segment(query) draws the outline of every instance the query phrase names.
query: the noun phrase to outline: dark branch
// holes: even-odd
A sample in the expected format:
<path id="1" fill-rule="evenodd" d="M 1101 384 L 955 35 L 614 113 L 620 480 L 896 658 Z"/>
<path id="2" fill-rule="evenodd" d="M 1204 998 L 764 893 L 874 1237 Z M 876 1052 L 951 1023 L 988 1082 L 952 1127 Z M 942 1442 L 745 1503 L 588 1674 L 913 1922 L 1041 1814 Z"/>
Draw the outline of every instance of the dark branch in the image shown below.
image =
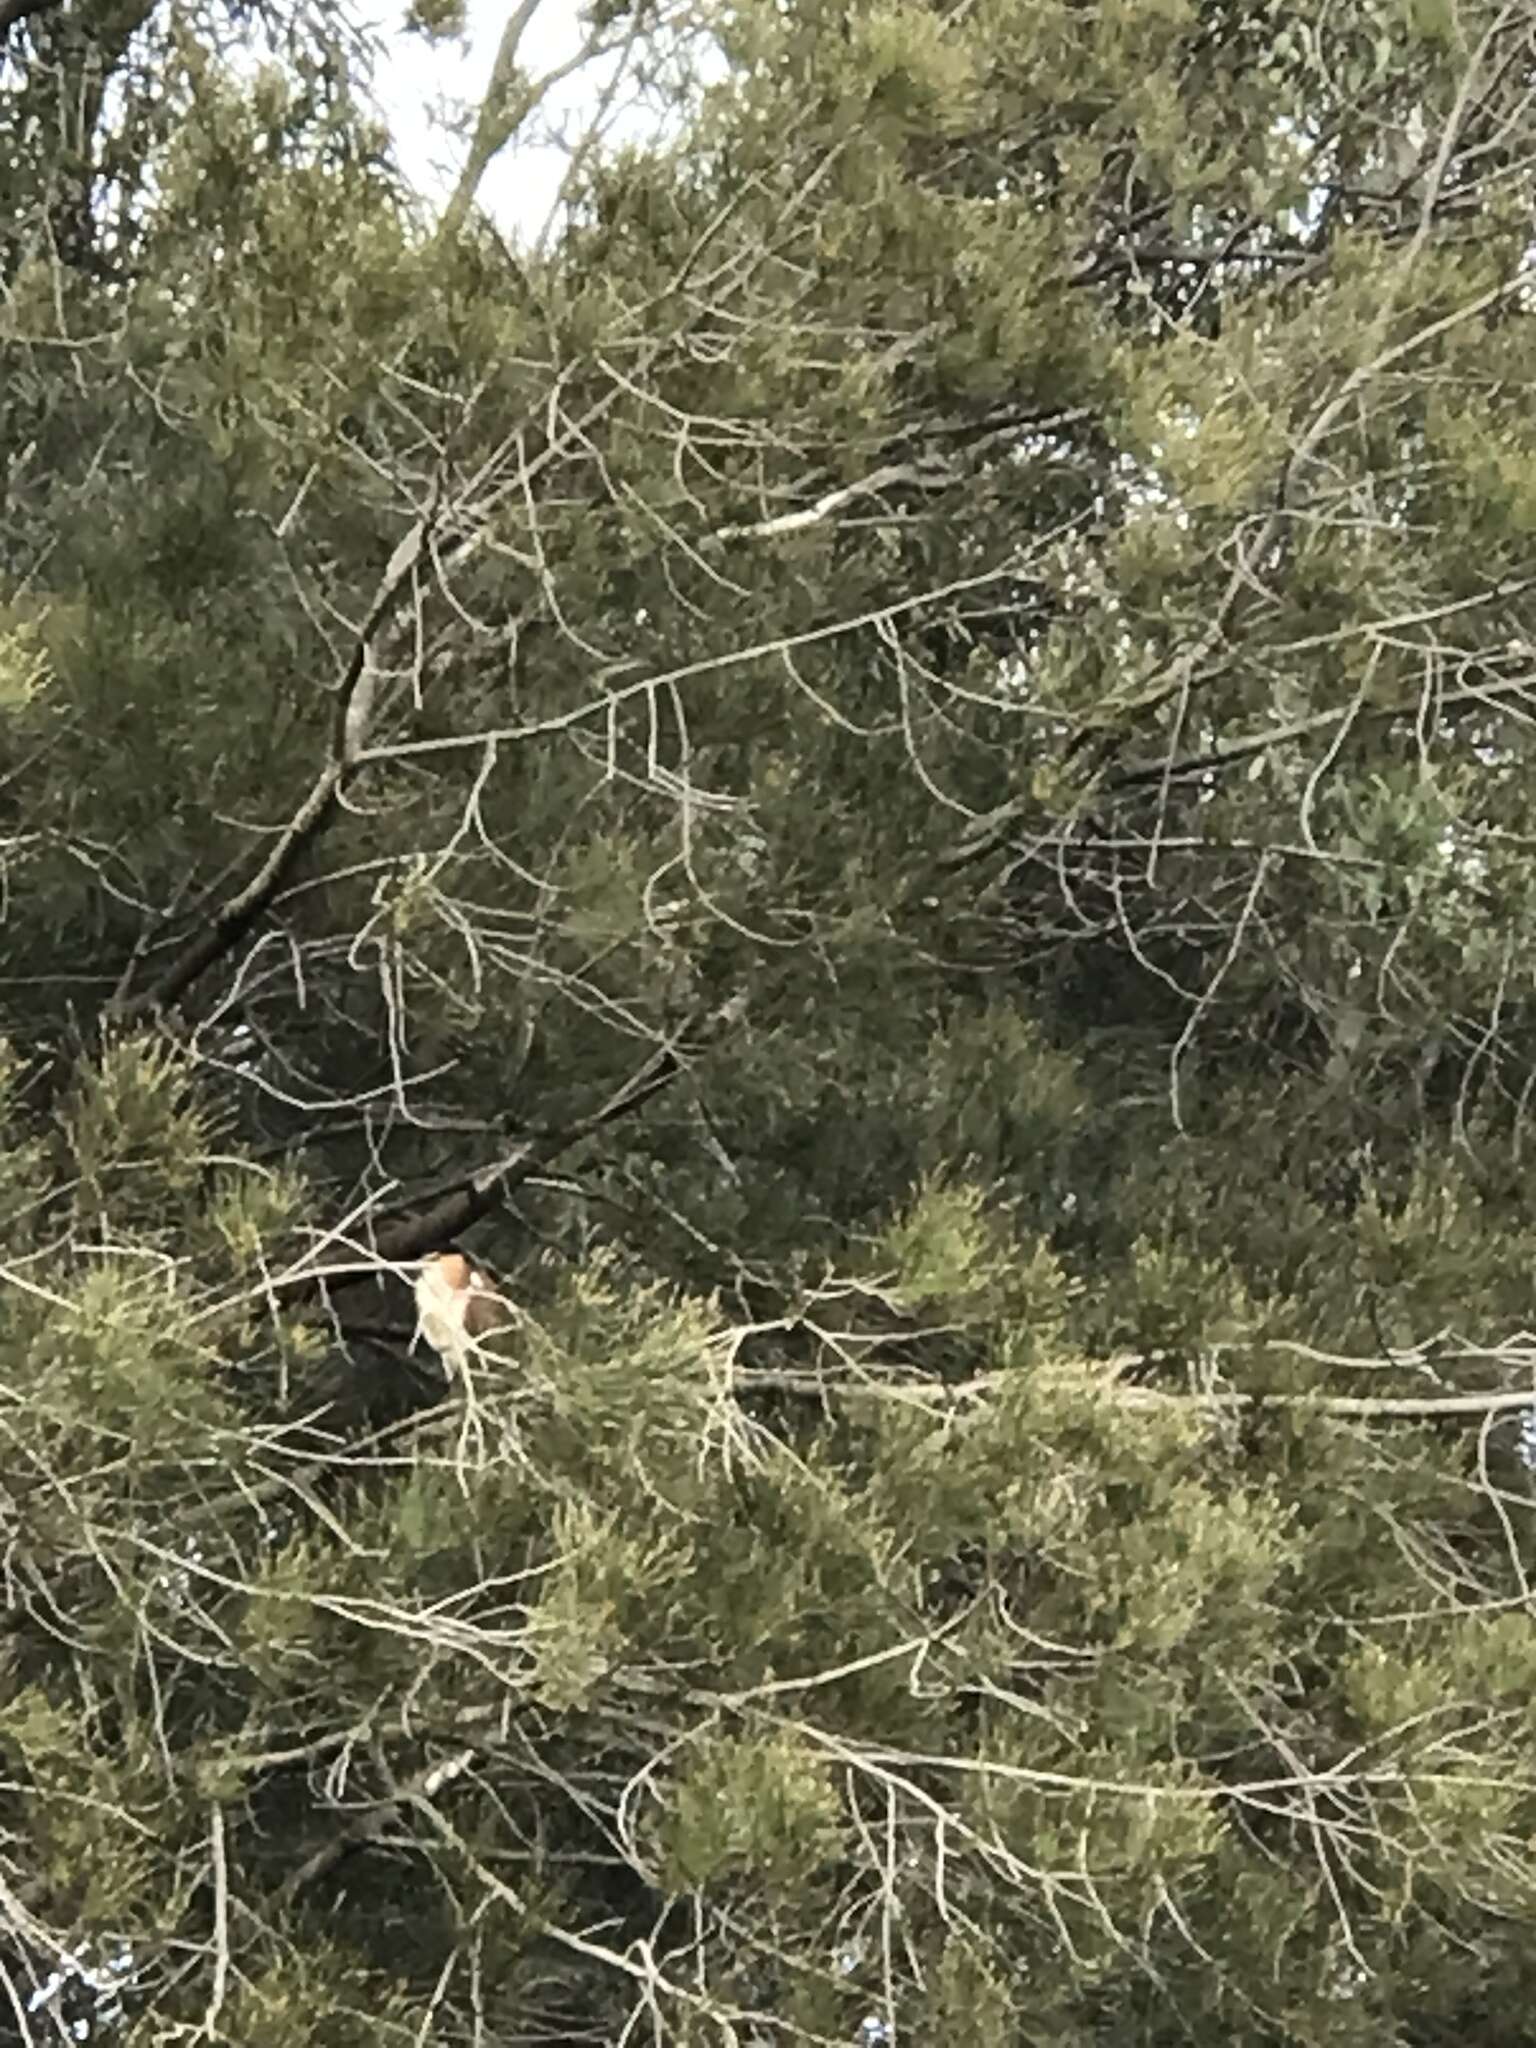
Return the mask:
<path id="1" fill-rule="evenodd" d="M 11 29 L 32 16 L 50 11 L 60 4 L 60 0 L 0 0 L 0 38 L 6 36 Z"/>
<path id="2" fill-rule="evenodd" d="M 368 656 L 372 642 L 411 574 L 425 544 L 429 521 L 425 517 L 414 526 L 394 551 L 334 692 L 332 731 L 327 757 L 310 789 L 255 876 L 182 951 L 148 991 L 125 1007 L 130 1011 L 161 1011 L 175 1006 L 208 969 L 229 953 L 268 909 L 308 846 L 318 837 L 335 812 L 344 783 L 357 764 L 372 709 Z"/>
<path id="3" fill-rule="evenodd" d="M 429 1208 L 378 1231 L 376 1245 L 380 1266 L 406 1263 L 458 1239 L 473 1225 L 504 1204 L 511 1194 L 549 1163 L 586 1138 L 634 1112 L 672 1082 L 693 1054 L 741 1020 L 745 1002 L 736 996 L 693 1027 L 686 1027 L 657 1049 L 596 1110 L 553 1131 L 528 1138 L 499 1159 L 472 1171 L 443 1192 Z M 323 1285 L 319 1277 L 303 1276 L 278 1289 L 288 1302 L 314 1297 Z M 323 1286 L 330 1294 L 374 1277 L 365 1270 L 325 1276 Z"/>
<path id="4" fill-rule="evenodd" d="M 317 837 L 334 811 L 343 775 L 342 764 L 331 762 L 325 766 L 257 874 L 190 943 L 146 994 L 127 1007 L 131 1009 L 158 1011 L 173 1007 L 212 965 L 232 949 L 265 912 L 308 845 Z"/>

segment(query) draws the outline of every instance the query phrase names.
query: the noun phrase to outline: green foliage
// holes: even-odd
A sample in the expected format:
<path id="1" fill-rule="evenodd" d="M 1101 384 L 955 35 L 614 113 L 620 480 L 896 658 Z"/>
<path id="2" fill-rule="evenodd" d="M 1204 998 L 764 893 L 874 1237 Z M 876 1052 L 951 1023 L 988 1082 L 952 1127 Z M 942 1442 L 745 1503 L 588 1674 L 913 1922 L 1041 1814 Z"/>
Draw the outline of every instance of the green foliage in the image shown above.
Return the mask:
<path id="1" fill-rule="evenodd" d="M 980 1190 L 929 1184 L 906 1213 L 890 1226 L 876 1249 L 894 1263 L 893 1292 L 901 1305 L 917 1309 L 948 1302 L 962 1303 L 974 1297 L 994 1275 L 1002 1254 Z"/>
<path id="2" fill-rule="evenodd" d="M 195 1098 L 187 1065 L 174 1048 L 145 1035 L 114 1042 L 101 1063 L 83 1068 L 65 1111 L 68 1147 L 81 1181 L 81 1201 L 102 1212 L 113 1202 L 113 1183 L 120 1180 L 158 1206 L 183 1201 L 198 1182 L 212 1143 L 212 1126 L 204 1105 Z"/>
<path id="3" fill-rule="evenodd" d="M 431 39 L 461 36 L 465 28 L 465 11 L 464 0 L 414 0 L 407 14 L 407 27 Z"/>
<path id="4" fill-rule="evenodd" d="M 735 1875 L 759 1880 L 772 1898 L 802 1894 L 839 1856 L 842 1835 L 840 1803 L 831 1766 L 792 1731 L 726 1739 L 706 1737 L 692 1748 L 669 1793 L 661 1831 L 667 1888 L 693 1891 Z"/>
<path id="5" fill-rule="evenodd" d="M 1175 1354 L 1197 1352 L 1204 1346 L 1249 1337 L 1261 1321 L 1240 1276 L 1219 1260 L 1203 1257 L 1178 1244 L 1156 1245 L 1140 1239 L 1134 1246 L 1117 1305 L 1122 1319 L 1117 1334 L 1122 1342 L 1142 1350 Z"/>
<path id="6" fill-rule="evenodd" d="M 408 2023 L 400 2002 L 381 1976 L 364 1968 L 356 1956 L 321 1939 L 285 1957 L 240 1984 L 218 2020 L 223 2034 L 237 2048 L 320 2048 L 332 2042 L 336 2048 L 359 2048 L 403 2033 Z"/>
<path id="7" fill-rule="evenodd" d="M 534 1698 L 564 1711 L 589 1702 L 615 1667 L 624 1664 L 657 1610 L 684 1577 L 690 1558 L 677 1533 L 630 1526 L 616 1513 L 602 1520 L 590 1503 L 577 1500 L 557 1506 L 550 1521 L 555 1554 L 530 1615 L 531 1682 Z"/>
<path id="8" fill-rule="evenodd" d="M 0 85 L 0 924 L 0 1560 L 0 1880 L 19 1991 L 80 2039 L 320 2044 L 546 2040 L 1034 2042 L 1517 2042 L 1530 2006 L 1532 1448 L 1515 1408 L 1531 1381 L 1533 958 L 1528 228 L 1536 193 L 1522 21 L 1487 0 L 1314 12 L 1165 0 L 755 0 L 581 10 L 660 136 L 574 149 L 562 213 L 539 249 L 465 205 L 440 222 L 400 183 L 369 98 L 367 37 L 337 8 L 58 4 L 10 24 Z M 414 1258 L 463 1237 L 513 1311 L 462 1358 L 412 1342 Z M 479 111 L 522 148 L 541 117 L 531 38 Z M 463 10 L 422 0 L 408 31 L 456 37 Z"/>
<path id="9" fill-rule="evenodd" d="M 47 684 L 50 670 L 40 622 L 25 618 L 8 621 L 0 613 L 0 713 L 29 709 Z"/>

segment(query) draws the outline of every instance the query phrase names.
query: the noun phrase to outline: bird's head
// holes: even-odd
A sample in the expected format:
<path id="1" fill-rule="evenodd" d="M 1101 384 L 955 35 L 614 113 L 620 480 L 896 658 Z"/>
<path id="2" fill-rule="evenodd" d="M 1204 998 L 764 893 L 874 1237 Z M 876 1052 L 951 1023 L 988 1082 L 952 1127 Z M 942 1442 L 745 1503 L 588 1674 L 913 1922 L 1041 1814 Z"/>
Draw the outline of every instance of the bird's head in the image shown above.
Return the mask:
<path id="1" fill-rule="evenodd" d="M 471 1285 L 473 1269 L 466 1255 L 456 1247 L 433 1252 L 423 1259 L 421 1269 L 422 1275 L 436 1280 L 443 1287 L 455 1293 Z"/>

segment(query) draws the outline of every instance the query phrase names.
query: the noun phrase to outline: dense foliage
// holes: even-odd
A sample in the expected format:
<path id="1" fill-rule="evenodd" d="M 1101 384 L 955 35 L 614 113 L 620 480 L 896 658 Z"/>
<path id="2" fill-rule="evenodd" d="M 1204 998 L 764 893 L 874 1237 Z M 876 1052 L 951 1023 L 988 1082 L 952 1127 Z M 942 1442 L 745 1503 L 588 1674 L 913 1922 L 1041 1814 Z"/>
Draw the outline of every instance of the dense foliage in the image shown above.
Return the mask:
<path id="1" fill-rule="evenodd" d="M 1531 282 L 1536 26 L 1518 5 L 1371 0 L 1338 11 L 1212 0 L 609 0 L 586 10 L 596 107 L 631 81 L 671 109 L 654 146 L 580 145 L 551 232 L 516 242 L 475 209 L 476 179 L 540 108 L 513 20 L 450 207 L 433 220 L 404 187 L 370 91 L 368 38 L 321 1 L 0 0 L 0 1702 L 0 2040 L 242 2044 L 833 2043 L 1514 2042 L 1528 2037 L 1536 1890 L 1530 1111 L 1536 1076 L 1536 445 Z M 412 1340 L 415 1261 L 460 1238 L 503 1279 L 519 1322 L 450 1381 Z"/>

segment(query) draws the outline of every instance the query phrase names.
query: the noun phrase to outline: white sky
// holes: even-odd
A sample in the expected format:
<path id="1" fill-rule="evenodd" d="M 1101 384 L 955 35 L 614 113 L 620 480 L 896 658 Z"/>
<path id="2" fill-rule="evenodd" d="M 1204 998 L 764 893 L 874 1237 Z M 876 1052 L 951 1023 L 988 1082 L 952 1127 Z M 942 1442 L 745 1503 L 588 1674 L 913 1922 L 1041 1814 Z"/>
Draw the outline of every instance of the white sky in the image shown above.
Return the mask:
<path id="1" fill-rule="evenodd" d="M 379 98 L 396 142 L 402 170 L 424 195 L 440 204 L 453 188 L 466 148 L 432 118 L 445 102 L 473 110 L 484 96 L 501 36 L 516 0 L 466 0 L 466 38 L 433 42 L 404 30 L 407 0 L 376 0 L 371 18 L 386 52 L 377 79 Z M 508 234 L 532 238 L 543 227 L 570 161 L 560 147 L 537 141 L 511 144 L 491 166 L 476 199 Z M 537 78 L 572 56 L 580 46 L 581 32 L 575 0 L 544 0 L 521 38 L 520 68 Z M 572 143 L 580 138 L 582 109 L 591 107 L 603 81 L 588 66 L 561 83 L 539 109 L 533 126 L 541 133 L 567 122 Z"/>

